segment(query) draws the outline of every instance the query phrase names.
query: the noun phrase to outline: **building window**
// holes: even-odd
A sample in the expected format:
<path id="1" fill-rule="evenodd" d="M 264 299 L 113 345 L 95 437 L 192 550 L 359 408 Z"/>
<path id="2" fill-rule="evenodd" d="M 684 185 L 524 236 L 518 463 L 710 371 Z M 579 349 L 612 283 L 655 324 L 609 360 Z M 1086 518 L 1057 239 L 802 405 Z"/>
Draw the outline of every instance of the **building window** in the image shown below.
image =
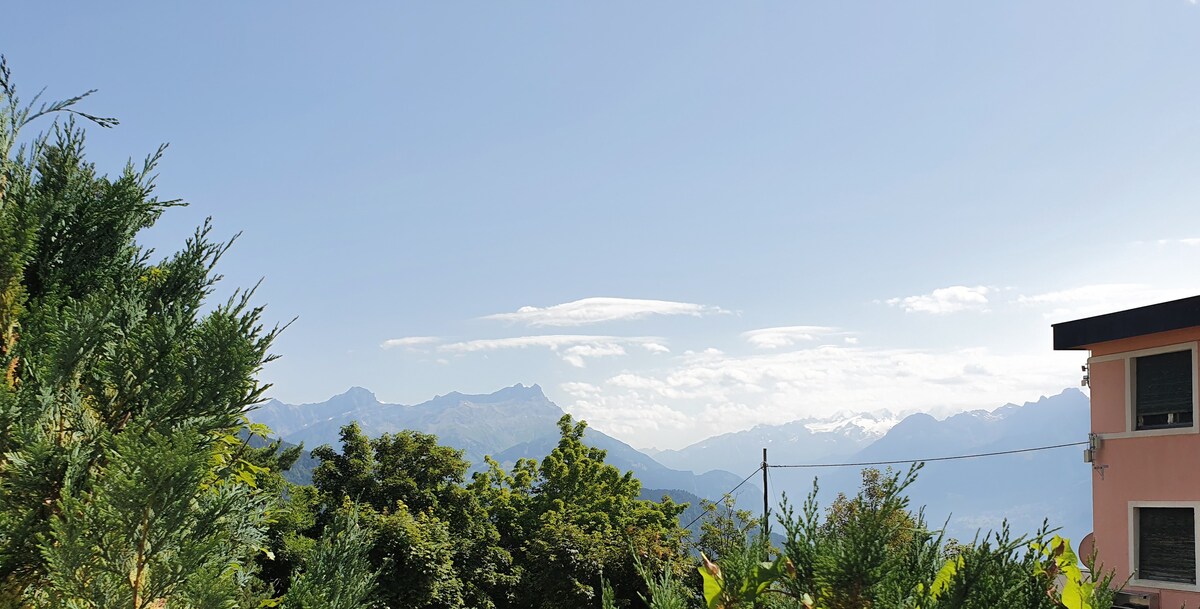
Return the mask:
<path id="1" fill-rule="evenodd" d="M 1135 430 L 1189 427 L 1193 425 L 1193 372 L 1192 349 L 1132 358 L 1132 365 Z"/>
<path id="2" fill-rule="evenodd" d="M 1137 579 L 1144 580 L 1196 584 L 1196 544 L 1194 507 L 1142 507 L 1137 509 Z"/>

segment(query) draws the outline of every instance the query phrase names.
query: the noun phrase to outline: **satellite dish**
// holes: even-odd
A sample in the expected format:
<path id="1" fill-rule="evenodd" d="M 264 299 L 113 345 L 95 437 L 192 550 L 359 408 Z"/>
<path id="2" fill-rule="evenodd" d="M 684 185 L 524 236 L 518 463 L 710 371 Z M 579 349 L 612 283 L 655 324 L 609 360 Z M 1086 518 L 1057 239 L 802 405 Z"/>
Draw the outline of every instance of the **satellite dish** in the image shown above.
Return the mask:
<path id="1" fill-rule="evenodd" d="M 1079 543 L 1077 555 L 1081 562 L 1086 562 L 1091 557 L 1095 550 L 1094 532 L 1089 532 Z"/>

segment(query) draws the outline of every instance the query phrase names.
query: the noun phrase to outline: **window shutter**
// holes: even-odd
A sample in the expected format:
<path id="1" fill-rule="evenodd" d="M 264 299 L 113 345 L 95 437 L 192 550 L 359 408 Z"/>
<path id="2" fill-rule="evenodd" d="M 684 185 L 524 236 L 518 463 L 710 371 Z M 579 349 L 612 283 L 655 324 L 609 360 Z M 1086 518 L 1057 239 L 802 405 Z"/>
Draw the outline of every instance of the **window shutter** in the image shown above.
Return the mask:
<path id="1" fill-rule="evenodd" d="M 1192 508 L 1139 508 L 1138 579 L 1196 584 L 1196 545 L 1194 512 Z"/>
<path id="2" fill-rule="evenodd" d="M 1192 410 L 1192 363 L 1191 350 L 1135 358 L 1135 384 L 1136 412 L 1140 416 Z"/>

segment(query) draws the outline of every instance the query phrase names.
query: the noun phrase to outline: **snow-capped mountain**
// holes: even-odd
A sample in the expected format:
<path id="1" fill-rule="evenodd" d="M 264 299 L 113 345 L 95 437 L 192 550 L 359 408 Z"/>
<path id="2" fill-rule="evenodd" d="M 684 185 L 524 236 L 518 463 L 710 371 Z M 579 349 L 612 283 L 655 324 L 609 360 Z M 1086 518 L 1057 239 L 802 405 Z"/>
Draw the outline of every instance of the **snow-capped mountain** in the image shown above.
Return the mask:
<path id="1" fill-rule="evenodd" d="M 1006 520 L 1017 533 L 1031 533 L 1047 518 L 1051 526 L 1063 526 L 1063 534 L 1075 540 L 1091 530 L 1090 515 L 1092 470 L 1081 458 L 1081 447 L 1064 448 L 978 458 L 929 461 L 908 493 L 914 508 L 926 505 L 926 514 L 935 527 L 947 523 L 948 535 L 969 541 L 978 529 L 996 529 Z M 950 457 L 1057 445 L 1086 440 L 1089 427 L 1089 399 L 1080 390 L 1074 388 L 1021 405 L 1009 404 L 994 409 L 963 412 L 941 419 L 922 413 L 911 414 L 892 426 L 887 433 L 855 453 L 824 462 L 857 463 Z M 861 466 L 771 470 L 771 496 L 776 499 L 784 492 L 794 502 L 800 500 L 811 490 L 814 478 L 818 479 L 824 505 L 840 492 L 853 492 L 859 483 Z M 905 471 L 909 464 L 897 464 L 890 467 Z M 773 463 L 787 463 L 771 457 Z"/>
<path id="2" fill-rule="evenodd" d="M 1085 440 L 1089 426 L 1088 397 L 1075 388 L 1022 405 L 1006 404 L 995 409 L 962 412 L 940 419 L 922 412 L 902 416 L 891 412 L 843 413 L 823 419 L 807 419 L 781 425 L 761 425 L 745 431 L 720 435 L 681 449 L 656 452 L 654 458 L 668 467 L 703 472 L 717 467 L 745 476 L 761 465 L 763 448 L 768 448 L 768 462 L 774 465 L 860 463 L 955 456 L 1054 445 Z M 949 535 L 969 540 L 977 529 L 997 528 L 1006 518 L 1016 532 L 1032 533 L 1044 518 L 1075 540 L 1090 529 L 1090 468 L 1082 462 L 1078 449 L 1067 448 L 986 458 L 929 462 L 909 492 L 913 507 L 928 506 L 926 513 L 936 527 L 946 521 Z M 786 493 L 794 505 L 811 491 L 815 477 L 820 483 L 822 505 L 826 505 L 839 493 L 854 493 L 859 484 L 861 467 L 809 467 L 771 469 L 770 495 L 775 503 Z M 907 463 L 891 466 L 906 471 Z"/>
<path id="3" fill-rule="evenodd" d="M 902 420 L 904 416 L 895 414 L 885 409 L 872 413 L 859 413 L 843 412 L 824 419 L 813 418 L 802 421 L 806 429 L 813 433 L 835 433 L 852 438 L 870 441 L 883 437 L 890 429 Z"/>
<path id="4" fill-rule="evenodd" d="M 842 412 L 826 418 L 807 418 L 780 425 L 759 425 L 749 430 L 715 436 L 678 450 L 665 450 L 656 452 L 652 455 L 660 462 L 671 467 L 702 473 L 712 469 L 725 469 L 736 473 L 753 471 L 762 461 L 762 448 L 767 448 L 769 461 L 782 463 L 827 462 L 856 453 L 885 435 L 903 417 L 886 410 L 881 410 L 873 413 Z"/>

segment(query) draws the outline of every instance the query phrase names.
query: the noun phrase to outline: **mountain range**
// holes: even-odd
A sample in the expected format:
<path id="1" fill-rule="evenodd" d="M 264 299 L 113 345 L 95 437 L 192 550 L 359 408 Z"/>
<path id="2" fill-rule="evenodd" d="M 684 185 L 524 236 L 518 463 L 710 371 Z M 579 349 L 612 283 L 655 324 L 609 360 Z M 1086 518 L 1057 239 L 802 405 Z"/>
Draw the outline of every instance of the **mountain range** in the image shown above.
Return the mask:
<path id="1" fill-rule="evenodd" d="M 853 493 L 858 487 L 862 468 L 838 464 L 922 459 L 928 461 L 909 493 L 914 509 L 923 506 L 930 521 L 958 539 L 969 540 L 977 531 L 998 528 L 1006 519 L 1015 532 L 1032 532 L 1046 519 L 1074 540 L 1090 530 L 1090 469 L 1081 461 L 1079 448 L 1066 448 L 943 461 L 937 458 L 1065 444 L 1087 439 L 1089 398 L 1077 389 L 1068 389 L 1059 394 L 1028 403 L 960 413 L 940 420 L 922 412 L 901 416 L 882 409 L 872 413 L 843 413 L 827 418 L 808 418 L 780 425 L 760 425 L 748 430 L 719 435 L 678 450 L 642 451 L 590 427 L 584 441 L 607 451 L 608 462 L 636 474 L 651 499 L 669 493 L 678 500 L 718 499 L 761 465 L 763 448 L 767 448 L 769 464 L 783 466 L 769 468 L 768 488 L 771 506 L 777 506 L 785 495 L 793 505 L 800 503 L 818 480 L 823 506 L 840 493 Z M 459 448 L 477 470 L 487 454 L 506 466 L 523 457 L 541 458 L 558 442 L 557 422 L 564 412 L 536 386 L 517 385 L 486 395 L 450 393 L 413 406 L 380 403 L 370 391 L 357 387 L 320 403 L 293 405 L 271 400 L 249 414 L 252 420 L 266 424 L 286 441 L 312 447 L 328 443 L 337 447 L 339 428 L 355 420 L 369 436 L 409 429 L 437 435 L 441 443 Z M 757 475 L 739 490 L 742 507 L 761 509 L 761 479 Z"/>
<path id="2" fill-rule="evenodd" d="M 885 409 L 874 413 L 841 413 L 825 418 L 807 418 L 779 425 L 759 425 L 749 430 L 718 435 L 677 450 L 648 451 L 650 455 L 666 466 L 699 471 L 722 468 L 737 472 L 751 472 L 761 464 L 761 448 L 767 448 L 769 460 L 781 463 L 826 463 L 853 455 L 884 436 L 902 418 Z"/>
<path id="3" fill-rule="evenodd" d="M 490 456 L 509 467 L 520 457 L 541 458 L 557 445 L 560 433 L 556 423 L 565 413 L 546 397 L 539 386 L 526 387 L 519 384 L 487 395 L 469 395 L 453 392 L 413 406 L 382 403 L 368 390 L 355 387 L 322 403 L 290 405 L 272 399 L 250 414 L 251 419 L 267 425 L 286 442 L 314 447 L 327 443 L 337 448 L 340 428 L 355 420 L 368 435 L 374 436 L 409 429 L 436 435 L 440 443 L 460 449 L 474 470 L 484 469 L 484 456 Z M 742 479 L 727 471 L 716 469 L 698 474 L 668 467 L 625 443 L 589 427 L 584 438 L 589 444 L 607 450 L 607 461 L 625 471 L 633 471 L 646 489 L 678 490 L 707 498 L 718 498 Z"/>
<path id="4" fill-rule="evenodd" d="M 925 413 L 910 414 L 865 448 L 839 461 L 853 463 L 921 459 L 926 463 L 908 494 L 914 507 L 924 506 L 928 519 L 938 525 L 945 521 L 947 533 L 966 542 L 979 530 L 998 529 L 1006 520 L 1015 533 L 1033 533 L 1045 520 L 1075 541 L 1091 530 L 1091 469 L 1082 459 L 1082 445 L 972 458 L 939 460 L 946 457 L 996 453 L 1084 442 L 1090 429 L 1089 397 L 1074 388 L 1023 405 L 1009 404 L 994 409 L 964 412 L 939 420 Z M 837 492 L 850 492 L 860 483 L 860 467 L 772 469 L 772 484 L 798 501 L 798 494 L 811 488 L 814 477 L 821 484 L 823 505 Z M 908 464 L 895 464 L 894 468 L 905 469 Z"/>

